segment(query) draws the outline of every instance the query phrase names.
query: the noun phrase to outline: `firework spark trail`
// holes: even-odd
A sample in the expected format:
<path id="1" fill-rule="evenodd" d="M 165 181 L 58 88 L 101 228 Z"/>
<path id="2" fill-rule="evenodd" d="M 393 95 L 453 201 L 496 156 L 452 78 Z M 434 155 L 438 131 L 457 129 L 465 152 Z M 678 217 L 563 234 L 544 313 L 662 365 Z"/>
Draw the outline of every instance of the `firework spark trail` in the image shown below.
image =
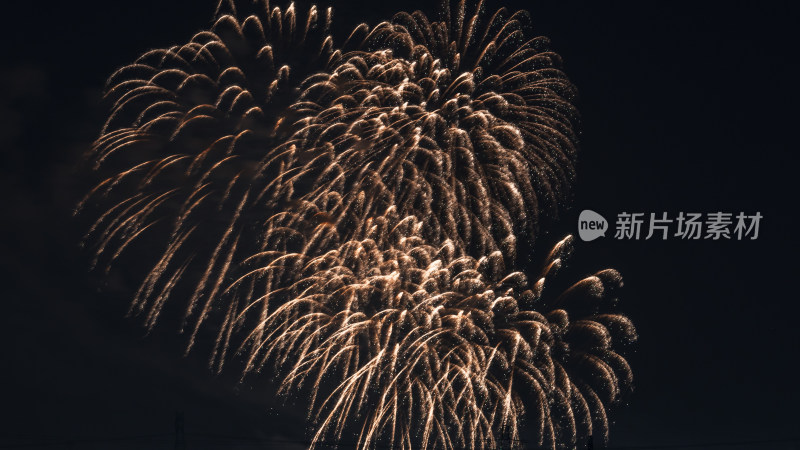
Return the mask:
<path id="1" fill-rule="evenodd" d="M 110 117 L 89 155 L 98 174 L 105 176 L 78 207 L 101 211 L 86 237 L 107 269 L 135 243 L 145 242 L 159 254 L 132 301 L 131 310 L 154 327 L 167 303 L 188 287 L 184 321 L 191 350 L 201 330 L 216 330 L 210 364 L 219 371 L 233 350 L 245 358 L 245 374 L 267 368 L 278 378 L 282 395 L 310 392 L 309 416 L 317 428 L 313 443 L 355 435 L 360 449 L 382 444 L 405 448 L 493 448 L 501 435 L 518 439 L 523 415 L 543 445 L 555 448 L 572 446 L 579 435 L 607 435 L 606 409 L 631 382 L 631 370 L 614 346 L 635 339 L 634 327 L 625 316 L 608 312 L 621 277 L 613 270 L 600 271 L 558 294 L 546 288 L 570 251 L 570 237 L 555 245 L 535 283 L 514 269 L 518 239 L 534 240 L 541 218 L 554 217 L 573 180 L 576 142 L 572 87 L 544 38 L 525 39 L 525 13 L 468 13 L 464 1 L 447 7 L 444 22 L 431 22 L 421 13 L 402 13 L 374 27 L 358 26 L 339 50 L 329 35 L 331 10 L 271 7 L 267 2 L 221 2 L 214 26 L 184 45 L 149 52 L 111 76 L 106 91 Z"/>

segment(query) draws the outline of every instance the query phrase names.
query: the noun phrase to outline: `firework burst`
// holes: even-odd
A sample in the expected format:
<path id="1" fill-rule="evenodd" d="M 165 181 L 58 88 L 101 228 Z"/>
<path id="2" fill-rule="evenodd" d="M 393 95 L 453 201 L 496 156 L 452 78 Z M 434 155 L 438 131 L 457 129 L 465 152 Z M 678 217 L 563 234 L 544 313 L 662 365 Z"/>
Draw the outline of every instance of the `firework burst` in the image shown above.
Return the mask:
<path id="1" fill-rule="evenodd" d="M 534 282 L 515 269 L 518 238 L 533 242 L 543 218 L 554 218 L 573 181 L 576 143 L 573 90 L 544 38 L 525 38 L 525 13 L 485 15 L 467 15 L 464 1 L 448 7 L 444 22 L 430 22 L 423 13 L 401 14 L 372 28 L 361 24 L 338 49 L 330 36 L 331 10 L 270 7 L 268 2 L 221 2 L 214 26 L 184 45 L 149 52 L 111 76 L 106 91 L 110 117 L 88 157 L 102 178 L 78 207 L 99 212 L 87 235 L 97 263 L 107 270 L 135 243 L 146 243 L 156 255 L 130 306 L 151 328 L 176 297 L 188 299 L 183 312 L 190 350 L 203 329 L 216 334 L 210 363 L 218 371 L 234 352 L 244 359 L 244 373 L 266 370 L 276 378 L 284 395 L 309 392 L 308 411 L 316 430 L 312 443 L 355 435 L 360 449 L 386 444 L 401 448 L 493 448 L 501 435 L 518 438 L 524 416 L 543 445 L 554 448 L 572 446 L 579 435 L 607 435 L 606 409 L 631 382 L 631 370 L 614 346 L 636 339 L 633 327 L 626 317 L 608 312 L 621 277 L 613 270 L 601 271 L 556 294 L 545 288 L 570 251 L 570 237 L 557 244 Z"/>

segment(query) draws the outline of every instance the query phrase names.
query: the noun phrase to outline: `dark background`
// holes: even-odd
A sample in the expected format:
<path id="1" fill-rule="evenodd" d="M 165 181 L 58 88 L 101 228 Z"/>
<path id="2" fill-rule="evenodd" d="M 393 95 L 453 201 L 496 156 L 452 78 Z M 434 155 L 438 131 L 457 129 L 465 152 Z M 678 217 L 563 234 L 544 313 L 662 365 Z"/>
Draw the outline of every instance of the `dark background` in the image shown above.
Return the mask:
<path id="1" fill-rule="evenodd" d="M 608 2 L 507 1 L 489 1 L 490 8 L 503 5 L 531 10 L 535 33 L 549 36 L 565 61 L 565 69 L 580 90 L 583 127 L 581 165 L 572 209 L 545 243 L 576 231 L 576 213 L 588 207 L 612 220 L 619 212 L 760 212 L 764 216 L 758 241 L 619 241 L 608 239 L 578 245 L 573 268 L 580 273 L 614 266 L 626 277 L 621 309 L 635 321 L 641 339 L 627 355 L 635 371 L 636 391 L 612 412 L 611 447 L 639 448 L 649 445 L 702 449 L 712 443 L 762 442 L 721 448 L 797 449 L 800 436 L 798 375 L 797 214 L 797 7 L 785 2 Z M 0 312 L 2 397 L 0 404 L 0 449 L 46 441 L 50 448 L 171 448 L 175 411 L 184 411 L 190 448 L 238 448 L 230 438 L 251 437 L 275 443 L 273 448 L 301 448 L 303 415 L 302 407 L 280 406 L 267 382 L 236 385 L 236 374 L 212 375 L 201 353 L 182 358 L 184 337 L 162 328 L 147 337 L 137 321 L 124 318 L 128 298 L 97 290 L 97 276 L 88 273 L 70 214 L 80 183 L 72 169 L 101 127 L 102 112 L 97 106 L 106 76 L 147 49 L 182 43 L 210 23 L 215 1 L 142 0 L 135 2 L 14 2 L 3 7 L 3 56 L 0 62 L 0 146 L 2 150 L 2 301 Z M 358 2 L 334 3 L 338 38 L 361 17 L 374 24 L 398 10 L 422 8 L 433 16 L 435 2 Z"/>

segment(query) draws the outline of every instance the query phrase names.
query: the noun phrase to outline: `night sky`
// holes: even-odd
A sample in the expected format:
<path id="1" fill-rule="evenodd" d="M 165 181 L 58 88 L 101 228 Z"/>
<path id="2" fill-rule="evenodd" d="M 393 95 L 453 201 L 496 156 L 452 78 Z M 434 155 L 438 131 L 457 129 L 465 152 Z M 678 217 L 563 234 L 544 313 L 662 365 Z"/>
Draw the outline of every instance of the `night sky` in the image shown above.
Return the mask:
<path id="1" fill-rule="evenodd" d="M 634 370 L 635 389 L 612 414 L 610 447 L 672 446 L 759 441 L 779 442 L 709 448 L 800 449 L 800 392 L 798 385 L 797 207 L 798 10 L 788 2 L 643 2 L 489 1 L 489 7 L 526 8 L 532 13 L 533 33 L 551 37 L 553 49 L 563 56 L 566 72 L 579 89 L 582 126 L 580 165 L 572 206 L 558 226 L 539 241 L 543 246 L 577 230 L 577 214 L 591 208 L 613 221 L 618 213 L 741 212 L 763 214 L 758 240 L 616 240 L 610 237 L 578 245 L 570 269 L 581 275 L 612 266 L 626 278 L 619 309 L 634 319 L 641 339 L 625 353 Z M 236 448 L 228 438 L 251 437 L 274 443 L 273 448 L 302 448 L 304 411 L 301 405 L 281 404 L 267 379 L 252 379 L 240 386 L 236 372 L 213 376 L 201 351 L 182 358 L 186 338 L 166 325 L 146 336 L 139 320 L 124 318 L 133 286 L 88 271 L 88 258 L 77 246 L 81 231 L 70 213 L 86 186 L 75 167 L 101 128 L 103 116 L 98 102 L 107 75 L 149 49 L 183 43 L 211 22 L 215 0 L 142 0 L 134 2 L 14 2 L 3 7 L 5 37 L 0 65 L 0 146 L 2 150 L 2 267 L 0 448 L 45 441 L 53 448 L 172 448 L 175 412 L 184 411 L 189 448 Z M 357 22 L 377 23 L 399 10 L 423 9 L 433 16 L 435 1 L 371 2 L 360 0 L 334 3 L 337 41 Z M 142 440 L 101 441 L 139 436 Z"/>

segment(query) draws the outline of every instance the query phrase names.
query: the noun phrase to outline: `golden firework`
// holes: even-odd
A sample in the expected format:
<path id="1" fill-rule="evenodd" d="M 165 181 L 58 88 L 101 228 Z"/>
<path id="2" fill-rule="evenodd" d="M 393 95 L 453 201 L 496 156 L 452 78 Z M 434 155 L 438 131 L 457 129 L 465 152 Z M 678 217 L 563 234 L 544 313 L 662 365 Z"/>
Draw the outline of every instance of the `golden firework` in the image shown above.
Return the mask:
<path id="1" fill-rule="evenodd" d="M 106 125 L 88 156 L 102 178 L 78 207 L 100 212 L 86 237 L 107 271 L 133 243 L 146 243 L 156 256 L 132 301 L 132 312 L 144 315 L 148 328 L 155 325 L 165 304 L 188 298 L 183 314 L 191 349 L 202 329 L 214 330 L 216 337 L 210 364 L 219 371 L 233 350 L 245 358 L 245 374 L 266 368 L 278 378 L 283 395 L 309 392 L 308 411 L 315 428 L 313 443 L 355 435 L 360 449 L 386 444 L 398 448 L 494 448 L 500 435 L 518 439 L 523 416 L 535 431 L 541 445 L 557 448 L 573 445 L 582 434 L 607 435 L 606 407 L 631 383 L 631 370 L 614 345 L 635 339 L 634 328 L 626 317 L 608 312 L 610 292 L 622 282 L 614 270 L 601 271 L 554 295 L 546 287 L 569 251 L 569 237 L 556 245 L 533 284 L 516 268 L 517 240 L 534 241 L 542 217 L 554 218 L 572 183 L 576 148 L 574 90 L 544 38 L 525 38 L 526 13 L 482 15 L 480 2 L 469 16 L 464 1 L 449 7 L 444 22 L 430 22 L 423 13 L 401 14 L 372 28 L 361 24 L 338 49 L 330 36 L 331 10 L 272 7 L 268 2 L 221 2 L 214 26 L 181 46 L 151 51 L 111 76 L 105 93 L 110 110 Z"/>

